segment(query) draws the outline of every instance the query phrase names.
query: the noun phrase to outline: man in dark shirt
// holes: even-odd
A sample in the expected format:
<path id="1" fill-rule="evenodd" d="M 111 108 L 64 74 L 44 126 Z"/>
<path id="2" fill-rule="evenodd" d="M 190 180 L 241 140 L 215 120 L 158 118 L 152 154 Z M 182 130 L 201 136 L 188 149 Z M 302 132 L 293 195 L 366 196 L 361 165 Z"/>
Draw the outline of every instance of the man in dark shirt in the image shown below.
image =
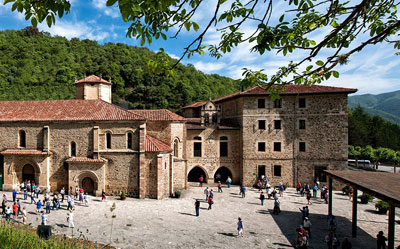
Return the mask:
<path id="1" fill-rule="evenodd" d="M 195 204 L 196 216 L 199 216 L 200 202 L 198 199 L 196 199 Z"/>

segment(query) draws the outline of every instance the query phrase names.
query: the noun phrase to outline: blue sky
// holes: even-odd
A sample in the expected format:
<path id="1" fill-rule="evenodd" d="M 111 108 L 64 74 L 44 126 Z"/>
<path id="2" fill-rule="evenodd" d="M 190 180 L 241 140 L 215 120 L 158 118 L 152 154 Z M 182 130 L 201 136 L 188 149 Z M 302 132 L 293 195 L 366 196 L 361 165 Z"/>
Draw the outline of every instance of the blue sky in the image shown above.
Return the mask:
<path id="1" fill-rule="evenodd" d="M 123 22 L 118 7 L 106 7 L 105 0 L 71 0 L 71 13 L 57 20 L 55 25 L 50 28 L 45 24 L 39 24 L 39 29 L 49 32 L 53 35 L 64 36 L 69 39 L 73 37 L 95 40 L 102 44 L 108 42 L 119 42 L 135 46 L 140 46 L 139 42 L 133 39 L 126 38 L 125 34 L 129 24 Z M 332 78 L 322 84 L 326 85 L 348 87 L 360 89 L 357 94 L 376 94 L 393 91 L 400 90 L 400 77 L 399 73 L 400 57 L 394 55 L 395 51 L 391 45 L 380 44 L 368 48 L 350 58 L 350 63 L 336 68 L 340 73 L 340 79 Z M 199 70 L 209 74 L 215 73 L 237 79 L 241 78 L 242 68 L 262 69 L 271 74 L 276 71 L 278 67 L 286 64 L 291 60 L 296 61 L 304 55 L 302 51 L 286 57 L 272 53 L 265 54 L 261 56 L 249 51 L 252 45 L 248 43 L 241 45 L 230 53 L 219 59 L 212 58 L 206 54 L 202 56 L 197 55 L 181 62 L 185 64 L 191 63 Z M 182 33 L 177 39 L 159 40 L 153 40 L 152 46 L 144 45 L 155 51 L 162 47 L 171 57 L 180 57 L 184 49 L 197 34 L 191 31 Z M 21 29 L 30 25 L 30 21 L 25 21 L 24 16 L 16 12 L 11 12 L 11 4 L 3 5 L 3 1 L 0 1 L 0 30 L 11 29 Z M 194 19 L 200 24 L 200 31 L 208 19 L 207 18 L 210 13 L 209 9 L 214 8 L 216 1 L 208 0 L 203 3 Z M 218 39 L 218 35 L 214 27 L 205 39 L 205 44 L 215 44 Z M 271 19 L 278 19 L 282 12 L 275 11 Z M 285 1 L 278 1 L 274 8 L 278 10 L 282 9 L 281 5 Z M 244 28 L 249 32 L 254 27 L 250 24 Z M 320 39 L 325 34 L 320 34 Z"/>

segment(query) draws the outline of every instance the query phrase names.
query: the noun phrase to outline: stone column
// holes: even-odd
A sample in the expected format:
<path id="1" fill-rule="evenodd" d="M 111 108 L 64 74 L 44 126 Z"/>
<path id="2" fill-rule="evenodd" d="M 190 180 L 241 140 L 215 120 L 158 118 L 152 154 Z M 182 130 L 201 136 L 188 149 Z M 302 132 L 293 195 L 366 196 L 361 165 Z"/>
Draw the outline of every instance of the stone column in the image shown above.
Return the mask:
<path id="1" fill-rule="evenodd" d="M 146 127 L 145 123 L 140 125 L 139 138 L 139 180 L 138 184 L 139 188 L 139 196 L 140 200 L 145 198 L 146 190 L 146 186 L 145 169 L 146 165 L 145 164 L 145 149 L 146 131 Z"/>

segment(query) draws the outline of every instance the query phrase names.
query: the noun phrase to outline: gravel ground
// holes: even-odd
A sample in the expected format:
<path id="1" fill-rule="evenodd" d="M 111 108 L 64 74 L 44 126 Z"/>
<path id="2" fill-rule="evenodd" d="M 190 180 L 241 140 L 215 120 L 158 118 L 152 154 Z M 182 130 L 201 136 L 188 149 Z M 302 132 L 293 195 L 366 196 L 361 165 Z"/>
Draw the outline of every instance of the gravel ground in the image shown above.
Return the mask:
<path id="1" fill-rule="evenodd" d="M 273 200 L 266 200 L 263 207 L 259 204 L 259 190 L 247 189 L 246 198 L 240 198 L 238 186 L 233 186 L 229 189 L 223 187 L 224 193 L 215 193 L 215 203 L 211 210 L 207 210 L 208 205 L 204 200 L 203 188 L 193 186 L 184 191 L 180 199 L 171 199 L 157 200 L 147 199 L 143 200 L 127 198 L 124 202 L 110 196 L 104 203 L 97 197 L 90 197 L 88 207 L 77 205 L 74 214 L 75 229 L 71 230 L 67 225 L 66 200 L 59 211 L 51 211 L 48 224 L 53 225 L 53 232 L 72 236 L 72 231 L 75 237 L 82 233 L 91 240 L 107 244 L 111 240 L 113 245 L 120 248 L 293 248 L 295 240 L 295 229 L 301 222 L 301 214 L 299 209 L 307 203 L 305 198 L 295 193 L 295 189 L 288 189 L 281 199 L 282 214 L 272 216 Z M 359 204 L 358 219 L 358 238 L 351 238 L 351 220 L 352 204 L 347 197 L 338 192 L 334 192 L 333 201 L 333 212 L 337 219 L 338 224 L 337 233 L 341 242 L 347 235 L 355 248 L 376 248 L 375 236 L 381 229 L 387 237 L 387 228 L 388 220 L 386 215 L 380 215 L 375 212 L 374 203 L 365 205 Z M 327 248 L 324 238 L 327 233 L 327 205 L 323 203 L 321 199 L 314 199 L 310 209 L 310 219 L 312 223 L 312 237 L 309 248 Z M 28 223 L 36 227 L 40 222 L 40 216 L 35 214 L 35 205 L 31 205 L 29 197 L 27 201 L 21 201 L 28 211 Z M 244 226 L 244 237 L 236 237 L 236 225 L 238 216 L 242 218 Z M 200 217 L 195 216 L 194 204 L 195 198 L 201 199 Z M 400 225 L 396 222 L 396 246 L 400 244 Z M 110 210 L 114 202 L 116 206 L 114 213 L 116 218 L 111 218 L 112 214 Z M 11 192 L 1 192 L 7 194 L 8 199 L 11 199 Z M 397 222 L 400 217 L 396 216 Z"/>

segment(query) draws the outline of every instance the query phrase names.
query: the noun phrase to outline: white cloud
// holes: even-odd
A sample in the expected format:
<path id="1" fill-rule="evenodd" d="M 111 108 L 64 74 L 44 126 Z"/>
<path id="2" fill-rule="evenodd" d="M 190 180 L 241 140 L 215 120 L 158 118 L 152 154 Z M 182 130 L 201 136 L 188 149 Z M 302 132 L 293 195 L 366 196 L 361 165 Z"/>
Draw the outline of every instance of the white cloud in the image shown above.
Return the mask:
<path id="1" fill-rule="evenodd" d="M 38 24 L 39 29 L 50 33 L 53 35 L 63 36 L 69 39 L 76 37 L 77 38 L 86 39 L 90 39 L 94 40 L 101 41 L 108 37 L 110 33 L 101 31 L 101 29 L 88 26 L 86 22 L 75 22 L 63 21 L 59 20 L 50 29 L 46 24 Z"/>
<path id="2" fill-rule="evenodd" d="M 207 63 L 200 61 L 199 61 L 192 64 L 196 67 L 195 68 L 205 73 L 212 73 L 220 70 L 226 67 L 226 64 L 222 62 L 218 63 Z"/>
<path id="3" fill-rule="evenodd" d="M 106 0 L 92 0 L 92 3 L 94 7 L 101 11 L 103 11 L 104 14 L 113 18 L 116 18 L 121 16 L 119 10 L 115 5 L 111 7 L 106 6 Z"/>

